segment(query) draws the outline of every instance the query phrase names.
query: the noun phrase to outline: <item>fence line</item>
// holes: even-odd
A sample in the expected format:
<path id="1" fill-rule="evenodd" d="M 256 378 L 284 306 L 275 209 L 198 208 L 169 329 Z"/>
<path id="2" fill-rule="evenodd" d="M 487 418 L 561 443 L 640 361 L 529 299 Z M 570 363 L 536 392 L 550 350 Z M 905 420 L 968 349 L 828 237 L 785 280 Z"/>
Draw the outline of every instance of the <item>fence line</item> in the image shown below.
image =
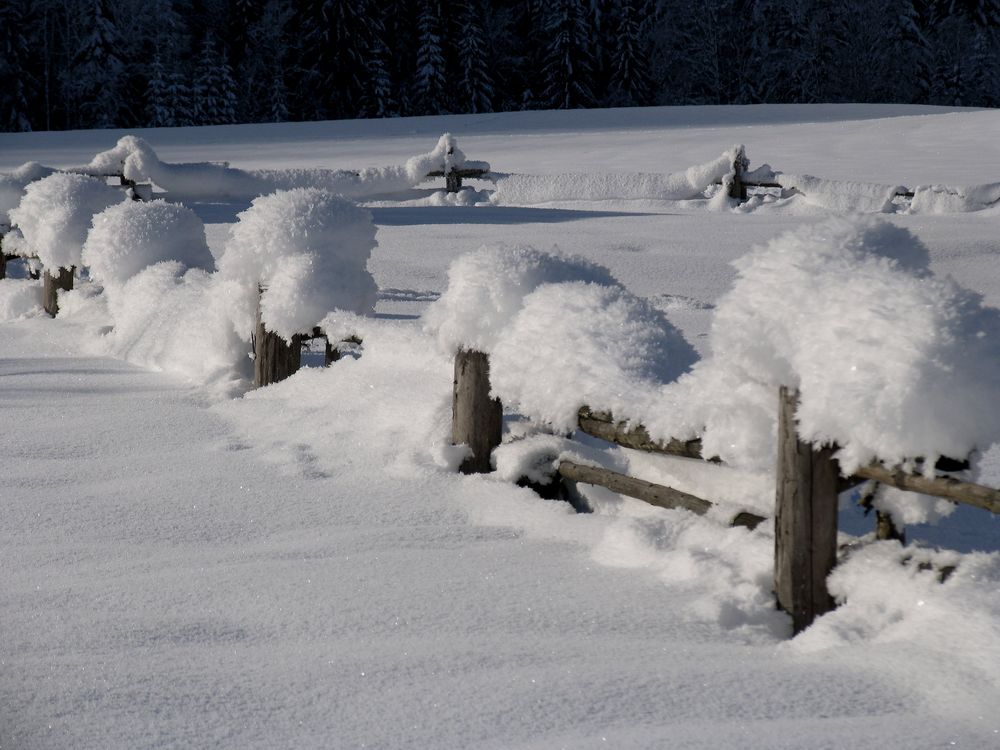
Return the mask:
<path id="1" fill-rule="evenodd" d="M 901 468 L 888 469 L 878 462 L 861 468 L 844 478 L 835 457 L 836 446 L 815 446 L 799 439 L 795 419 L 800 396 L 796 390 L 781 387 L 777 395 L 778 425 L 778 452 L 775 493 L 775 547 L 774 590 L 778 607 L 792 616 L 794 634 L 800 632 L 834 606 L 825 582 L 836 563 L 838 494 L 866 481 L 943 498 L 1000 514 L 1000 490 L 948 477 L 930 477 L 903 472 Z M 462 350 L 456 355 L 456 372 L 453 399 L 453 445 L 466 445 L 471 453 L 461 469 L 469 473 L 490 473 L 492 452 L 501 442 L 501 433 L 489 419 L 458 419 L 459 413 L 498 414 L 503 410 L 499 400 L 490 397 L 489 358 L 486 353 Z M 561 480 L 599 485 L 663 508 L 682 508 L 704 515 L 713 503 L 688 493 L 598 467 L 560 459 L 556 471 Z M 584 407 L 578 413 L 579 431 L 627 448 L 704 461 L 700 440 L 653 440 L 644 426 L 616 420 L 612 413 Z M 904 538 L 886 513 L 876 515 L 877 539 Z M 766 519 L 744 511 L 733 518 L 732 525 L 753 529 Z M 969 467 L 966 461 L 943 459 L 935 466 L 950 470 Z M 708 461 L 721 464 L 714 456 Z"/>

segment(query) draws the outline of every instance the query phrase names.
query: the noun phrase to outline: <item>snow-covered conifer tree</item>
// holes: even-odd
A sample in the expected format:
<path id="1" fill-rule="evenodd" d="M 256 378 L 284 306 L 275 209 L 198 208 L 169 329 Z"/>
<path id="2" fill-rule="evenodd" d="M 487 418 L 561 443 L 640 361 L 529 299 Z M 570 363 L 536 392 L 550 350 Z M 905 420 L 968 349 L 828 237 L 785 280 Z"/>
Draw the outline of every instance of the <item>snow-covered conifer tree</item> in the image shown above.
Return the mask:
<path id="1" fill-rule="evenodd" d="M 559 0 L 551 4 L 546 21 L 546 31 L 551 40 L 546 57 L 544 71 L 545 87 L 542 100 L 546 106 L 554 108 L 572 108 L 594 106 L 595 100 L 592 90 L 592 59 L 589 48 L 590 34 L 581 0 Z"/>
<path id="2" fill-rule="evenodd" d="M 125 66 L 119 55 L 121 43 L 109 0 L 87 0 L 80 22 L 83 26 L 83 36 L 66 74 L 65 89 L 71 103 L 71 122 L 78 127 L 109 128 L 117 125 L 119 109 L 122 105 L 119 96 Z"/>
<path id="3" fill-rule="evenodd" d="M 460 111 L 476 113 L 492 111 L 492 101 L 494 94 L 493 78 L 490 74 L 482 22 L 483 5 L 475 0 L 469 0 L 465 7 L 460 23 L 459 56 L 462 76 L 459 87 L 461 101 L 458 102 Z"/>
<path id="4" fill-rule="evenodd" d="M 27 91 L 31 83 L 29 76 L 29 44 L 25 33 L 28 16 L 24 0 L 5 0 L 0 6 L 0 131 L 31 131 Z"/>
<path id="5" fill-rule="evenodd" d="M 644 48 L 644 21 L 649 15 L 645 0 L 622 0 L 618 7 L 617 22 L 617 32 L 611 52 L 612 77 L 610 84 L 610 102 L 619 106 L 645 105 L 651 102 L 652 84 L 648 70 L 649 54 Z"/>
<path id="6" fill-rule="evenodd" d="M 443 13 L 440 0 L 423 0 L 418 23 L 419 43 L 415 76 L 415 105 L 419 114 L 440 114 L 447 111 L 446 92 L 445 59 L 442 47 Z"/>

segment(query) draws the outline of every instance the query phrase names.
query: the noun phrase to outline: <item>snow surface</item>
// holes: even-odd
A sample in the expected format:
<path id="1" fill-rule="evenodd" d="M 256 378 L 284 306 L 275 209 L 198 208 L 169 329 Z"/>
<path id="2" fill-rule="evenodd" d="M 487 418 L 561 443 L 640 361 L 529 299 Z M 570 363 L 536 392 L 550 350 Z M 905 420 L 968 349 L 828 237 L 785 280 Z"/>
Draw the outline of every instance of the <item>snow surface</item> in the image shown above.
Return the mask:
<path id="1" fill-rule="evenodd" d="M 908 526 L 909 545 L 870 542 L 870 524 L 844 495 L 840 523 L 846 557 L 829 582 L 841 606 L 796 639 L 771 598 L 772 531 L 728 528 L 725 519 L 740 507 L 766 513 L 774 494 L 770 472 L 667 459 L 549 435 L 512 417 L 494 477 L 458 476 L 448 443 L 452 340 L 423 330 L 422 313 L 449 289 L 448 268 L 456 258 L 487 244 L 554 246 L 605 269 L 632 295 L 650 300 L 707 357 L 713 316 L 740 274 L 731 261 L 787 232 L 825 220 L 825 210 L 793 197 L 745 214 L 650 200 L 571 201 L 544 207 L 432 205 L 382 202 L 370 206 L 380 242 L 369 262 L 379 289 L 374 317 L 350 320 L 364 343 L 359 354 L 238 399 L 107 356 L 111 312 L 93 283 L 60 297 L 60 318 L 33 317 L 0 325 L 0 446 L 6 465 L 1 491 L 0 744 L 27 748 L 252 747 L 437 747 L 836 748 L 996 747 L 1000 695 L 998 521 L 987 513 L 962 507 L 936 527 Z M 875 106 L 778 106 L 538 113 L 149 131 L 142 135 L 171 163 L 227 159 L 245 169 L 355 168 L 366 163 L 403 163 L 433 135 L 455 132 L 466 151 L 509 172 L 541 174 L 677 171 L 711 160 L 726 143 L 746 142 L 749 155 L 794 173 L 875 184 L 988 184 L 999 155 L 997 113 Z M 580 516 L 509 482 L 520 466 L 560 451 L 716 500 L 724 507 L 707 518 L 653 508 L 596 488 L 580 487 L 596 513 Z M 892 213 L 886 220 L 915 234 L 927 250 L 929 270 L 1000 304 L 997 208 L 962 214 Z M 85 162 L 119 133 L 0 134 L 0 170 L 31 159 L 63 165 Z M 246 202 L 195 204 L 213 253 L 222 259 L 232 225 Z M 156 291 L 199 289 L 207 274 L 166 263 L 142 271 Z M 226 332 L 203 295 L 178 303 L 207 331 Z M 976 464 L 983 481 L 1000 482 L 1000 456 L 994 448 Z M 515 318 L 538 283 L 504 310 L 505 325 Z M 951 549 L 919 547 L 922 538 Z"/>
<path id="2" fill-rule="evenodd" d="M 24 195 L 17 207 L 9 212 L 10 220 L 21 232 L 27 245 L 36 255 L 46 269 L 53 270 L 80 266 L 82 249 L 94 215 L 113 205 L 126 199 L 122 191 L 108 186 L 96 178 L 72 173 L 55 173 L 27 185 Z"/>

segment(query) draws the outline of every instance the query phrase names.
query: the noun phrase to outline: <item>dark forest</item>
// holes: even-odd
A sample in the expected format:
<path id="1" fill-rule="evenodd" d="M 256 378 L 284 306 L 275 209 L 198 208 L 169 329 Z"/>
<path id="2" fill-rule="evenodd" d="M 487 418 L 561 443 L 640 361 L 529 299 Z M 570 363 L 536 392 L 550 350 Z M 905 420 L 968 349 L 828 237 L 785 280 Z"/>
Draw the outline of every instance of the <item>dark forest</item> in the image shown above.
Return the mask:
<path id="1" fill-rule="evenodd" d="M 822 0 L 454 0 L 298 0 L 2 0 L 0 14 L 0 131 L 173 126 L 485 112 L 530 109 L 691 104 L 742 104 L 792 102 L 886 102 L 981 106 L 1000 105 L 1000 0 L 845 0 L 835 3 Z"/>

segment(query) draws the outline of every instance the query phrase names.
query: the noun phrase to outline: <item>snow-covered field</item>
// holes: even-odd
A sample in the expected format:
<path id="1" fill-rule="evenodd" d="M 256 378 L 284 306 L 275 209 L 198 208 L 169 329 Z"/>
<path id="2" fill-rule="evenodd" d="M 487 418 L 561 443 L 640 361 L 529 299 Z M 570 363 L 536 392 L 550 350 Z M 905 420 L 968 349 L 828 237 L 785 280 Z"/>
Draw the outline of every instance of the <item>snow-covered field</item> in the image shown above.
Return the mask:
<path id="1" fill-rule="evenodd" d="M 56 321 L 37 314 L 34 285 L 20 279 L 0 286 L 0 561 L 0 748 L 307 747 L 448 748 L 743 748 L 1000 747 L 1000 522 L 988 512 L 961 507 L 935 525 L 907 525 L 908 542 L 857 543 L 873 524 L 843 496 L 840 526 L 851 552 L 829 581 L 842 605 L 796 638 L 771 597 L 773 528 L 731 529 L 718 518 L 657 509 L 595 488 L 586 491 L 597 512 L 584 516 L 509 482 L 532 456 L 516 442 L 504 447 L 496 476 L 461 476 L 448 445 L 452 367 L 449 350 L 421 316 L 448 288 L 452 261 L 486 244 L 554 246 L 610 269 L 647 317 L 663 314 L 706 359 L 720 343 L 711 326 L 720 301 L 739 279 L 733 261 L 788 230 L 817 225 L 846 207 L 796 196 L 736 211 L 711 201 L 677 201 L 628 193 L 608 173 L 676 174 L 743 143 L 754 168 L 765 162 L 786 174 L 883 185 L 984 185 L 1000 181 L 1000 112 L 915 107 L 842 105 L 687 108 L 531 113 L 141 131 L 165 163 L 223 161 L 247 170 L 400 166 L 450 131 L 469 159 L 486 160 L 496 172 L 535 176 L 489 205 L 453 205 L 429 182 L 405 199 L 368 201 L 378 234 L 369 265 L 378 287 L 375 317 L 356 323 L 364 350 L 325 369 L 306 368 L 285 382 L 253 393 L 218 370 L 202 336 L 184 338 L 155 316 L 126 318 L 87 285 L 63 297 Z M 881 215 L 926 245 L 929 269 L 1000 307 L 1000 206 L 960 214 L 935 208 Z M 579 456 L 736 507 L 771 513 L 774 477 L 760 467 L 724 468 L 608 448 L 588 439 L 574 449 Z M 0 173 L 32 160 L 60 168 L 86 164 L 124 132 L 0 134 Z M 211 253 L 222 257 L 245 200 L 189 205 L 204 222 Z M 169 297 L 191 326 L 218 324 L 200 271 Z M 991 451 L 976 469 L 978 481 L 1000 487 L 1000 462 Z M 535 352 L 507 348 L 506 361 L 551 354 L 542 329 Z M 934 404 L 946 403 L 947 379 L 932 381 Z M 918 348 L 930 335 L 915 329 L 904 348 Z M 485 203 L 492 184 L 475 182 L 475 199 Z M 773 301 L 809 305 L 808 291 Z M 956 571 L 941 584 L 938 571 L 952 564 Z M 533 438 L 566 449 L 562 437 Z M 559 297 L 567 310 L 585 297 Z"/>

